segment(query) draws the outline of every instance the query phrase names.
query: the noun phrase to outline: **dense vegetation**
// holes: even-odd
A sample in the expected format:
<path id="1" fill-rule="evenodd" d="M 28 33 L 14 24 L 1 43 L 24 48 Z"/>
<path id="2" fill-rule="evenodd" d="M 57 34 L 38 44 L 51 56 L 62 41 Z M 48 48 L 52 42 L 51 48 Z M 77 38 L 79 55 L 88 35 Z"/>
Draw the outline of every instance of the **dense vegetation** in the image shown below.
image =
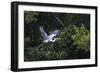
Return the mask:
<path id="1" fill-rule="evenodd" d="M 52 60 L 56 60 L 73 59 L 83 59 L 90 58 L 90 15 L 88 14 L 83 14 L 61 13 L 43 12 L 39 12 L 25 11 L 24 14 L 24 61 L 35 61 Z M 60 33 L 58 37 L 61 38 L 55 41 L 56 42 L 51 42 L 44 44 L 42 41 L 40 32 L 38 28 L 40 27 L 38 26 L 43 26 L 45 30 L 48 33 L 52 32 L 53 30 L 58 29 L 60 30 Z"/>

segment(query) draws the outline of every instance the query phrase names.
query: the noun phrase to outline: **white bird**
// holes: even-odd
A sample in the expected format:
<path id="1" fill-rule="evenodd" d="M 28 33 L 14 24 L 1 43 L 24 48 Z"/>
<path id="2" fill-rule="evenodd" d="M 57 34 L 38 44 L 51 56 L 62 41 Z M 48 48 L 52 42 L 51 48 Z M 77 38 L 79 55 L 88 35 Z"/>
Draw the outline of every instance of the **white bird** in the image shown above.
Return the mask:
<path id="1" fill-rule="evenodd" d="M 56 36 L 59 34 L 59 30 L 55 30 L 48 35 L 44 30 L 42 26 L 39 27 L 39 28 L 41 35 L 43 37 L 43 41 L 44 43 L 48 43 L 48 42 L 55 42 L 56 41 L 56 39 L 59 39 L 59 38 L 54 38 Z M 54 38 L 54 39 L 53 39 Z"/>

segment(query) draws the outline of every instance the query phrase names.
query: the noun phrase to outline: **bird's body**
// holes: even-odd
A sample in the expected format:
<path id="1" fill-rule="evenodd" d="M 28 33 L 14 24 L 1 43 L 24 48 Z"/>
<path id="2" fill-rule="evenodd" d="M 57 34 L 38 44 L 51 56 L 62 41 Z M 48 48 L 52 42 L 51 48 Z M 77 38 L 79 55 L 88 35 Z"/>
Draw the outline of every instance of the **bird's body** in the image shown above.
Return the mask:
<path id="1" fill-rule="evenodd" d="M 56 39 L 58 39 L 58 38 L 54 38 L 56 36 L 58 35 L 59 32 L 59 30 L 56 30 L 50 33 L 49 35 L 45 32 L 42 26 L 39 27 L 39 28 L 41 35 L 43 37 L 43 41 L 44 43 L 48 43 L 48 42 L 55 42 L 56 41 Z M 54 39 L 53 39 L 54 38 Z"/>

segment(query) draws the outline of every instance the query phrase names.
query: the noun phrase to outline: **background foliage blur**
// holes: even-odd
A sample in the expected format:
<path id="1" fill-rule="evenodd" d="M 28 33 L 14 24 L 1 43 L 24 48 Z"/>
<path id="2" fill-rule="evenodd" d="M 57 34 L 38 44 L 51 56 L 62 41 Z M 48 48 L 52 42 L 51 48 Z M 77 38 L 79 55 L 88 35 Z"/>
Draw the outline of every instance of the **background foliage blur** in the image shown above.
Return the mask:
<path id="1" fill-rule="evenodd" d="M 44 12 L 40 12 L 24 11 L 24 61 L 34 61 L 51 60 L 56 60 L 73 59 L 83 59 L 90 58 L 90 15 L 88 14 L 84 14 L 60 13 Z M 61 30 L 60 31 L 60 35 L 57 37 L 61 38 L 52 43 L 48 43 L 43 45 L 40 32 L 38 28 L 40 27 L 38 26 L 43 26 L 45 30 L 48 34 L 54 30 L 57 29 Z"/>

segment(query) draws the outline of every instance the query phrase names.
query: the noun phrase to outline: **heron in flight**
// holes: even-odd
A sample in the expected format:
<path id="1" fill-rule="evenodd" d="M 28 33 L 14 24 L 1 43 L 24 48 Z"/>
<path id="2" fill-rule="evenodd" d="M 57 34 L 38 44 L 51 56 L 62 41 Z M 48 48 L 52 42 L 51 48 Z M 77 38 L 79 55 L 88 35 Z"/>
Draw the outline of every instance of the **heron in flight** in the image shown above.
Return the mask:
<path id="1" fill-rule="evenodd" d="M 60 39 L 58 38 L 53 38 L 59 34 L 59 30 L 55 30 L 48 35 L 45 31 L 41 25 L 39 28 L 39 32 L 40 31 L 42 38 L 43 36 L 43 42 L 46 43 L 51 42 L 55 42 L 57 40 L 55 39 Z"/>

